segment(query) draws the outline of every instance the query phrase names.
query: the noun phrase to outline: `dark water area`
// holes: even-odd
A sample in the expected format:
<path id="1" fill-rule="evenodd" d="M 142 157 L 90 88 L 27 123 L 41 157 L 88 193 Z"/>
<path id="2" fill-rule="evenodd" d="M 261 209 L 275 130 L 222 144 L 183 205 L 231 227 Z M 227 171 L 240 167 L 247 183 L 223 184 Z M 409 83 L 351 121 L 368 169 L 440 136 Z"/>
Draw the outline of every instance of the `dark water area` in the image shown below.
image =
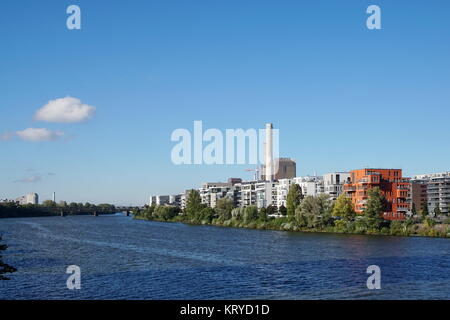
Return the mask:
<path id="1" fill-rule="evenodd" d="M 0 281 L 0 299 L 450 299 L 450 239 L 300 233 L 187 225 L 178 223 L 165 223 L 136 220 L 122 215 L 83 216 L 0 219 L 0 232 L 9 247 L 4 254 L 4 260 L 18 269 L 7 281 Z M 66 267 L 74 264 L 81 268 L 81 290 L 68 290 L 66 284 Z M 381 269 L 381 290 L 369 290 L 366 285 L 368 275 L 365 270 L 371 265 L 378 265 Z"/>

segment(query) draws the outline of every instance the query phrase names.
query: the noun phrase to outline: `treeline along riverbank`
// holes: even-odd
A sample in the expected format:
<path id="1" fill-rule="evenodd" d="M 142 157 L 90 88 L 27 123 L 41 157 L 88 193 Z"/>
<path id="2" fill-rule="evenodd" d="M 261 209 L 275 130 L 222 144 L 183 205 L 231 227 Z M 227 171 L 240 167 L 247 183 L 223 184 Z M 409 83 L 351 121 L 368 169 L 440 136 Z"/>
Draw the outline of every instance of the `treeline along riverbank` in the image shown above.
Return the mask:
<path id="1" fill-rule="evenodd" d="M 188 195 L 184 211 L 174 206 L 147 206 L 142 210 L 136 208 L 133 213 L 135 218 L 139 219 L 196 224 L 206 224 L 219 226 L 290 231 L 342 233 L 359 234 L 411 236 L 450 237 L 450 219 L 445 215 L 437 216 L 429 213 L 424 209 L 402 221 L 393 221 L 382 219 L 386 208 L 386 201 L 377 188 L 369 190 L 369 197 L 366 208 L 363 214 L 355 214 L 351 200 L 344 193 L 335 201 L 331 201 L 327 195 L 311 196 L 303 197 L 300 189 L 294 187 L 289 190 L 286 207 L 277 208 L 272 206 L 259 209 L 255 206 L 248 206 L 244 208 L 236 208 L 231 200 L 224 198 L 218 200 L 215 208 L 211 208 L 202 203 L 198 190 L 191 190 Z"/>
<path id="2" fill-rule="evenodd" d="M 114 205 L 106 204 L 102 204 L 96 205 L 88 203 L 82 204 L 83 203 L 57 204 L 52 201 L 46 201 L 41 205 L 19 205 L 14 202 L 0 203 L 0 218 L 32 217 L 71 215 L 90 215 L 111 214 L 116 213 L 116 209 Z"/>

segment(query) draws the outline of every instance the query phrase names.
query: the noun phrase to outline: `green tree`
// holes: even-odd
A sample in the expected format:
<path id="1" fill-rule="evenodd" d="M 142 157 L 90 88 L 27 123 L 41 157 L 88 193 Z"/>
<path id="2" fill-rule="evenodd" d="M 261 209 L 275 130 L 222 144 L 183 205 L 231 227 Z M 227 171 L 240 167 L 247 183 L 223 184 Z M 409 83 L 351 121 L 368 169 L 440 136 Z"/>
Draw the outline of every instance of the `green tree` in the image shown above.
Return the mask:
<path id="1" fill-rule="evenodd" d="M 248 222 L 257 220 L 258 218 L 258 210 L 256 206 L 248 206 L 245 208 L 244 215 L 244 222 Z"/>
<path id="2" fill-rule="evenodd" d="M 42 205 L 45 207 L 56 207 L 56 203 L 54 201 L 50 200 L 47 200 L 43 201 Z"/>
<path id="3" fill-rule="evenodd" d="M 217 200 L 215 210 L 220 220 L 227 220 L 231 219 L 231 213 L 234 208 L 234 204 L 232 200 L 227 198 L 220 198 L 222 199 Z"/>
<path id="4" fill-rule="evenodd" d="M 354 220 L 356 213 L 355 213 L 352 201 L 350 197 L 344 193 L 342 193 L 336 200 L 332 211 L 332 215 L 336 217 L 340 217 L 348 221 L 350 221 Z"/>
<path id="5" fill-rule="evenodd" d="M 269 205 L 266 209 L 267 216 L 268 215 L 272 215 L 277 213 L 277 207 L 273 205 Z"/>
<path id="6" fill-rule="evenodd" d="M 152 214 L 156 217 L 163 220 L 170 220 L 177 216 L 179 212 L 179 208 L 175 206 L 157 206 Z"/>
<path id="7" fill-rule="evenodd" d="M 2 255 L 2 251 L 4 251 L 9 247 L 5 244 L 3 244 L 1 243 L 2 239 L 2 237 L 0 234 L 0 280 L 9 280 L 9 278 L 3 275 L 7 273 L 12 273 L 17 271 L 17 269 L 3 262 Z"/>
<path id="8" fill-rule="evenodd" d="M 155 203 L 152 203 L 152 205 L 146 207 L 142 213 L 141 211 L 141 216 L 147 219 L 151 219 L 153 216 L 154 211 L 155 213 L 156 207 L 157 207 Z"/>
<path id="9" fill-rule="evenodd" d="M 424 219 L 428 216 L 429 213 L 428 208 L 428 207 L 427 203 L 422 203 L 420 214 L 423 220 Z"/>
<path id="10" fill-rule="evenodd" d="M 304 214 L 304 210 L 302 210 L 302 205 L 300 205 L 296 208 L 295 215 L 295 219 L 298 226 L 302 228 L 307 227 L 308 223 L 307 218 Z"/>
<path id="11" fill-rule="evenodd" d="M 258 219 L 262 221 L 266 221 L 267 219 L 267 212 L 266 208 L 263 207 L 259 209 L 258 215 Z"/>
<path id="12" fill-rule="evenodd" d="M 368 227 L 379 230 L 381 227 L 384 220 L 382 215 L 386 210 L 386 200 L 378 187 L 373 187 L 375 188 L 371 188 L 367 191 L 368 197 L 367 203 L 364 212 L 364 217 L 366 221 Z"/>
<path id="13" fill-rule="evenodd" d="M 286 205 L 287 213 L 288 217 L 293 218 L 295 214 L 295 210 L 302 200 L 303 196 L 301 188 L 298 184 L 295 183 L 290 186 L 286 201 Z"/>
<path id="14" fill-rule="evenodd" d="M 437 217 L 442 214 L 442 213 L 438 204 L 434 209 L 434 213 L 436 217 Z"/>
<path id="15" fill-rule="evenodd" d="M 214 209 L 209 207 L 206 207 L 200 210 L 200 215 L 198 220 L 201 221 L 205 221 L 208 223 L 210 223 L 212 220 L 215 214 L 215 210 Z"/>
<path id="16" fill-rule="evenodd" d="M 296 214 L 296 220 L 300 227 L 301 226 L 305 225 L 310 228 L 317 228 L 319 229 L 328 225 L 332 223 L 331 212 L 332 205 L 328 195 L 322 194 L 316 197 L 310 196 L 305 197 L 301 203 L 300 208 Z"/>
<path id="17" fill-rule="evenodd" d="M 285 206 L 283 205 L 281 206 L 280 207 L 278 211 L 279 211 L 279 212 L 282 216 L 286 216 L 287 214 L 287 210 Z"/>
<path id="18" fill-rule="evenodd" d="M 196 218 L 196 216 L 200 214 L 201 209 L 205 207 L 202 204 L 200 195 L 198 190 L 193 189 L 188 192 L 186 203 L 186 213 L 187 217 L 192 218 Z"/>
<path id="19" fill-rule="evenodd" d="M 67 205 L 66 201 L 60 201 L 58 204 L 59 207 L 67 207 Z"/>
<path id="20" fill-rule="evenodd" d="M 231 214 L 233 219 L 240 220 L 243 218 L 244 212 L 244 208 L 235 208 L 233 209 Z"/>

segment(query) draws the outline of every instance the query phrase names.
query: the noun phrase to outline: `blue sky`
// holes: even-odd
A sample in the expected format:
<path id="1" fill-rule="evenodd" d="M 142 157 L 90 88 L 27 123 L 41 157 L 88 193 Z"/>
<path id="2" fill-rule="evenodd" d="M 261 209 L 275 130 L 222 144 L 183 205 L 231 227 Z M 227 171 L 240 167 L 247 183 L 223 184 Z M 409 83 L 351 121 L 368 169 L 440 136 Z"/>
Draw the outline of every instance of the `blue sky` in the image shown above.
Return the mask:
<path id="1" fill-rule="evenodd" d="M 14 198 L 29 192 L 37 192 L 42 200 L 49 199 L 55 190 L 59 200 L 100 203 L 141 204 L 148 202 L 148 195 L 177 193 L 206 181 L 222 181 L 230 177 L 252 178 L 252 173 L 243 171 L 250 165 L 218 166 L 174 166 L 169 155 L 175 143 L 169 140 L 172 130 L 179 128 L 193 129 L 193 120 L 202 120 L 205 128 L 262 128 L 267 120 L 280 130 L 281 155 L 297 159 L 298 175 L 355 169 L 367 166 L 403 168 L 405 175 L 450 170 L 450 26 L 448 1 L 350 1 L 236 1 L 197 0 L 191 1 L 16 1 L 6 0 L 0 4 L 0 135 L 35 127 L 64 132 L 64 138 L 41 142 L 22 141 L 16 137 L 0 143 L 0 198 Z M 32 120 L 35 112 L 49 101 L 67 96 L 75 97 L 96 108 L 95 115 L 87 121 L 76 123 L 50 123 Z M 382 30 L 367 30 L 366 25 L 366 8 L 372 4 L 380 5 L 382 12 Z M 66 8 L 73 3 L 81 7 L 82 30 L 66 29 Z"/>

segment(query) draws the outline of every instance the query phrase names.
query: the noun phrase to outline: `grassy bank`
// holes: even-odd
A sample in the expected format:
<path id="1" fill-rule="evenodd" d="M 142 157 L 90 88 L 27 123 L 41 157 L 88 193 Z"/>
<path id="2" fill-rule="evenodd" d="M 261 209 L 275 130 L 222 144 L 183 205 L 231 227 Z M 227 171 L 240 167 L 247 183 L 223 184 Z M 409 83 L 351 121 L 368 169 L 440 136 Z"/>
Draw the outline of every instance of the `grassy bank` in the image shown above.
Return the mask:
<path id="1" fill-rule="evenodd" d="M 179 215 L 168 219 L 159 217 L 148 217 L 141 214 L 133 216 L 136 219 L 164 222 L 175 222 L 199 225 L 208 225 L 224 227 L 243 228 L 263 230 L 268 230 L 298 232 L 325 233 L 352 234 L 367 235 L 402 236 L 417 236 L 450 238 L 450 224 L 446 223 L 438 223 L 430 225 L 426 222 L 414 221 L 398 221 L 390 222 L 386 221 L 386 225 L 380 229 L 367 228 L 363 226 L 364 222 L 359 221 L 364 219 L 357 219 L 351 222 L 339 220 L 336 220 L 334 225 L 318 228 L 299 227 L 297 223 L 288 217 L 270 218 L 266 220 L 243 221 L 235 218 L 224 220 L 218 219 L 206 220 L 191 219 L 183 215 Z"/>

